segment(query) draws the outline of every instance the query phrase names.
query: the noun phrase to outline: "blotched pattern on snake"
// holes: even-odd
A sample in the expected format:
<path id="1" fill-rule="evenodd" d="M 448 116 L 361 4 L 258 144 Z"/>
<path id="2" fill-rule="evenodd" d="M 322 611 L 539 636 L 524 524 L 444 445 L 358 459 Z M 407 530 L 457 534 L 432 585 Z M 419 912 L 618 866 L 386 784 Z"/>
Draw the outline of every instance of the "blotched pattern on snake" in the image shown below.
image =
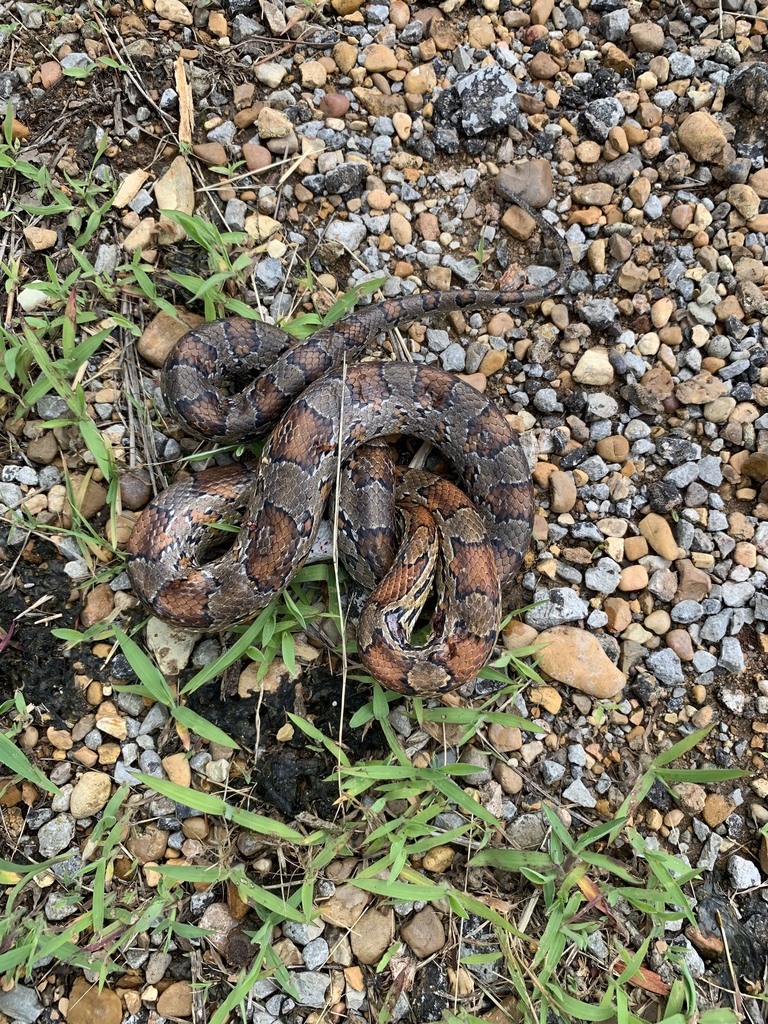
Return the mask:
<path id="1" fill-rule="evenodd" d="M 412 695 L 445 692 L 475 677 L 492 652 L 500 619 L 501 593 L 513 580 L 531 539 L 533 495 L 529 469 L 517 436 L 495 404 L 462 380 L 428 365 L 383 361 L 346 365 L 378 332 L 448 311 L 530 305 L 556 293 L 571 271 L 569 252 L 556 231 L 517 197 L 511 197 L 532 214 L 544 233 L 557 241 L 561 270 L 546 286 L 493 292 L 470 289 L 413 295 L 368 306 L 299 343 L 277 327 L 245 319 L 217 321 L 192 330 L 180 340 L 163 368 L 163 385 L 169 406 L 189 432 L 213 441 L 228 442 L 261 436 L 277 421 L 255 473 L 240 466 L 219 467 L 180 481 L 158 496 L 142 514 L 130 538 L 128 568 L 135 591 L 157 617 L 179 625 L 208 631 L 247 621 L 285 588 L 307 558 L 335 479 L 338 457 L 347 462 L 360 447 L 384 435 L 408 435 L 433 443 L 454 465 L 470 500 L 454 487 L 417 473 L 399 473 L 398 490 L 415 538 L 405 542 L 399 567 L 376 590 L 358 625 L 358 646 L 364 665 L 386 686 Z M 440 635 L 419 649 L 408 644 L 424 567 L 437 557 L 442 586 L 434 619 Z M 211 522 L 242 522 L 234 547 L 218 559 L 203 561 L 215 537 Z M 252 378 L 264 364 L 269 368 L 234 395 L 221 386 Z M 375 553 L 379 524 L 359 523 Z M 352 478 L 369 476 L 352 464 Z M 439 519 L 438 535 L 428 523 Z"/>

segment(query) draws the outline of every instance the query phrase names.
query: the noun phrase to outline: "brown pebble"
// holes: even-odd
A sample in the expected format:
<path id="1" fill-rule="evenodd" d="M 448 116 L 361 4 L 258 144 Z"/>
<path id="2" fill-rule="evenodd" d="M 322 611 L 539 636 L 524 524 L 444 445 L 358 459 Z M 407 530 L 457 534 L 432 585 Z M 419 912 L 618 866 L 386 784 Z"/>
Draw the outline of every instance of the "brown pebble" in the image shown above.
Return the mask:
<path id="1" fill-rule="evenodd" d="M 226 166 L 227 160 L 226 150 L 222 144 L 217 142 L 210 142 L 193 145 L 192 150 L 195 156 L 204 163 L 210 166 Z"/>
<path id="2" fill-rule="evenodd" d="M 89 593 L 80 616 L 80 623 L 85 629 L 107 618 L 114 609 L 115 595 L 108 583 L 103 583 L 95 586 Z"/>
<path id="3" fill-rule="evenodd" d="M 146 470 L 140 468 L 126 473 L 120 478 L 120 496 L 123 507 L 135 511 L 143 508 L 151 498 L 151 489 L 149 475 Z"/>
<path id="4" fill-rule="evenodd" d="M 711 793 L 707 795 L 704 805 L 702 815 L 706 823 L 710 828 L 714 828 L 723 823 L 729 816 L 735 808 L 733 801 L 728 798 L 716 793 Z"/>
<path id="5" fill-rule="evenodd" d="M 630 447 L 626 438 L 621 435 L 611 435 L 609 437 L 599 440 L 596 445 L 597 454 L 606 461 L 610 463 L 619 463 L 625 461 L 629 453 Z"/>
<path id="6" fill-rule="evenodd" d="M 689 662 L 693 660 L 694 652 L 691 638 L 687 630 L 681 629 L 670 630 L 665 639 L 667 646 L 671 648 L 683 662 Z"/>
<path id="7" fill-rule="evenodd" d="M 345 96 L 339 93 L 326 93 L 319 104 L 320 111 L 327 117 L 339 118 L 343 118 L 349 110 L 350 104 L 350 100 Z"/>

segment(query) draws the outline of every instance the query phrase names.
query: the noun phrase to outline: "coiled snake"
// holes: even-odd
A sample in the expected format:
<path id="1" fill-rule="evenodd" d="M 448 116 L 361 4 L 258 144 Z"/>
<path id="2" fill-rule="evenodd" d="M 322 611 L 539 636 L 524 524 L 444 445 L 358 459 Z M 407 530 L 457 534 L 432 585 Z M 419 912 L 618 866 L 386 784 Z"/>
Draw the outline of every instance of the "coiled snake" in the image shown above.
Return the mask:
<path id="1" fill-rule="evenodd" d="M 492 653 L 499 627 L 502 590 L 512 582 L 529 544 L 533 517 L 533 493 L 528 464 L 515 432 L 494 403 L 460 379 L 429 365 L 386 361 L 345 364 L 382 330 L 453 310 L 517 306 L 536 303 L 556 293 L 571 272 L 570 256 L 557 231 L 517 197 L 503 192 L 532 215 L 543 232 L 557 243 L 561 270 L 547 285 L 494 292 L 469 289 L 412 295 L 367 306 L 300 342 L 273 326 L 241 318 L 212 322 L 190 331 L 180 339 L 163 367 L 162 380 L 169 407 L 189 432 L 212 441 L 229 442 L 261 436 L 277 421 L 254 473 L 239 466 L 218 467 L 177 482 L 150 503 L 134 528 L 128 547 L 128 571 L 136 593 L 157 618 L 206 632 L 247 621 L 285 588 L 308 556 L 336 476 L 337 458 L 346 461 L 371 440 L 387 435 L 409 435 L 431 442 L 452 462 L 469 494 L 422 473 L 398 471 L 397 487 L 413 535 L 405 540 L 391 574 L 376 588 L 358 626 L 358 647 L 362 662 L 386 687 L 411 694 L 446 692 L 475 677 Z M 409 645 L 409 635 L 419 611 L 425 576 L 437 557 L 439 585 L 434 637 L 421 647 Z M 370 486 L 394 501 L 395 475 L 373 478 L 365 459 L 377 456 L 366 447 L 347 477 L 346 491 L 354 496 Z M 217 532 L 210 528 L 213 522 L 242 523 L 233 547 L 221 557 L 204 561 Z M 383 540 L 386 524 L 360 523 L 374 566 L 391 539 Z M 269 367 L 240 391 L 228 395 L 222 385 L 238 385 Z"/>

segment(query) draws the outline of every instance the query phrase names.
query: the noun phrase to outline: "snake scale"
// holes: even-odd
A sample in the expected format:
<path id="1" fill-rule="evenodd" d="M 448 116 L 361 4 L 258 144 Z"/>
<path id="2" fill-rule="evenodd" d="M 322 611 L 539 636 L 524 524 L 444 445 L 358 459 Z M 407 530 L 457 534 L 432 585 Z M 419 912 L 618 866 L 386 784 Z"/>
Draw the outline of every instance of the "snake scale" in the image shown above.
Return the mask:
<path id="1" fill-rule="evenodd" d="M 499 627 L 502 592 L 515 577 L 530 541 L 534 508 L 531 475 L 517 435 L 496 405 L 466 382 L 432 366 L 387 360 L 346 365 L 378 332 L 451 311 L 528 305 L 554 295 L 571 274 L 570 254 L 557 231 L 518 197 L 497 189 L 528 212 L 557 247 L 561 269 L 546 285 L 496 291 L 469 289 L 417 294 L 372 304 L 299 342 L 277 327 L 242 318 L 215 321 L 191 330 L 179 340 L 163 367 L 162 384 L 170 410 L 191 434 L 214 442 L 229 443 L 265 435 L 274 425 L 255 472 L 238 465 L 220 467 L 180 480 L 155 498 L 140 516 L 128 544 L 128 569 L 134 590 L 160 620 L 206 632 L 247 621 L 285 588 L 307 559 L 336 477 L 338 460 L 352 460 L 345 487 L 353 494 L 371 487 L 387 493 L 390 515 L 396 491 L 407 533 L 389 575 L 376 587 L 358 625 L 358 648 L 362 662 L 383 685 L 404 693 L 422 695 L 446 692 L 475 677 L 491 655 Z M 406 435 L 430 442 L 454 465 L 466 492 L 423 473 L 390 470 L 390 480 L 373 478 L 367 467 L 368 442 L 387 435 Z M 424 598 L 428 575 L 435 564 L 439 583 L 432 638 L 419 647 L 408 639 Z M 378 523 L 361 523 L 374 573 L 381 576 L 381 550 L 395 546 Z M 205 560 L 218 534 L 212 523 L 240 523 L 234 545 L 224 555 Z"/>

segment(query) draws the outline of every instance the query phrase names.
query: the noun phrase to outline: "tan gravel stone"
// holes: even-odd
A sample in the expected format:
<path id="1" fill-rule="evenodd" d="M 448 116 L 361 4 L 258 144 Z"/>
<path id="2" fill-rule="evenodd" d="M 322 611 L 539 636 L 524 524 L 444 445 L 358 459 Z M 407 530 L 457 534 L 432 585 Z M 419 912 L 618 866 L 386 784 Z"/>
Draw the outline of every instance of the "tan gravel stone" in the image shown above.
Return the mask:
<path id="1" fill-rule="evenodd" d="M 552 686 L 532 686 L 527 692 L 530 702 L 544 708 L 544 710 L 552 714 L 558 714 L 562 706 L 562 698 L 559 692 Z"/>
<path id="2" fill-rule="evenodd" d="M 44 465 L 48 465 L 54 461 L 58 453 L 58 443 L 52 429 L 41 432 L 40 436 L 29 441 L 27 448 L 26 453 L 30 460 L 36 463 Z"/>
<path id="3" fill-rule="evenodd" d="M 173 160 L 165 174 L 155 182 L 154 196 L 158 209 L 174 211 L 190 214 L 194 212 L 195 198 L 194 185 L 190 168 L 184 156 L 180 155 Z M 185 237 L 186 233 L 183 228 L 161 215 L 158 223 L 159 241 L 163 244 L 170 244 Z"/>
<path id="4" fill-rule="evenodd" d="M 494 777 L 506 794 L 512 796 L 518 794 L 522 789 L 524 785 L 524 781 L 521 775 L 513 768 L 497 760 L 493 770 Z"/>
<path id="5" fill-rule="evenodd" d="M 626 684 L 626 677 L 609 659 L 593 634 L 572 626 L 557 626 L 542 632 L 537 640 L 546 645 L 540 653 L 539 670 L 546 676 L 599 699 L 613 697 L 620 693 Z"/>
<path id="6" fill-rule="evenodd" d="M 150 862 L 157 863 L 162 859 L 166 851 L 169 832 L 148 825 L 143 831 L 139 831 L 130 836 L 126 843 L 127 851 L 142 865 Z"/>
<path id="7" fill-rule="evenodd" d="M 606 462 L 613 463 L 620 463 L 625 461 L 628 456 L 630 447 L 629 443 L 623 435 L 612 435 L 597 441 L 596 446 L 597 454 L 601 456 Z"/>
<path id="8" fill-rule="evenodd" d="M 560 65 L 554 60 L 552 56 L 544 51 L 539 51 L 527 66 L 530 77 L 536 80 L 544 80 L 553 79 L 561 70 Z"/>
<path id="9" fill-rule="evenodd" d="M 382 44 L 374 43 L 368 47 L 364 52 L 364 65 L 366 70 L 372 73 L 374 72 L 385 73 L 396 69 L 398 63 L 397 58 L 393 50 L 389 47 Z"/>
<path id="10" fill-rule="evenodd" d="M 359 48 L 347 42 L 339 42 L 334 47 L 332 52 L 334 61 L 342 74 L 348 74 L 351 69 L 356 66 L 358 51 Z"/>
<path id="11" fill-rule="evenodd" d="M 106 806 L 111 794 L 111 781 L 108 775 L 98 772 L 86 772 L 78 781 L 73 788 L 70 798 L 70 812 L 75 819 L 82 819 L 92 817 Z"/>
<path id="12" fill-rule="evenodd" d="M 350 939 L 353 953 L 359 962 L 371 965 L 377 963 L 388 948 L 394 936 L 394 911 L 388 907 L 377 908 L 371 907 L 363 913 L 362 917 L 353 924 Z"/>
<path id="13" fill-rule="evenodd" d="M 651 311 L 651 320 L 655 328 L 659 329 L 667 325 L 675 309 L 675 301 L 666 295 L 653 304 Z"/>
<path id="14" fill-rule="evenodd" d="M 210 166 L 226 166 L 227 162 L 227 156 L 225 148 L 221 143 L 215 142 L 207 142 L 193 145 L 192 150 L 195 156 L 204 163 Z"/>
<path id="15" fill-rule="evenodd" d="M 715 378 L 707 370 L 702 370 L 692 378 L 681 382 L 675 386 L 675 395 L 682 404 L 703 404 L 711 402 L 726 392 L 727 386 L 724 382 Z"/>
<path id="16" fill-rule="evenodd" d="M 228 36 L 229 30 L 227 20 L 222 11 L 210 11 L 207 28 L 216 38 L 223 38 Z"/>
<path id="17" fill-rule="evenodd" d="M 86 520 L 91 518 L 106 505 L 107 491 L 103 484 L 91 478 L 85 484 L 85 477 L 79 474 L 74 474 L 70 477 L 71 491 L 75 499 L 75 505 L 81 517 Z M 62 517 L 64 524 L 68 529 L 71 525 L 71 508 L 68 495 L 64 501 Z"/>
<path id="18" fill-rule="evenodd" d="M 623 592 L 629 592 L 641 590 L 647 586 L 649 579 L 647 571 L 642 565 L 633 565 L 623 568 L 621 571 L 618 589 Z"/>
<path id="19" fill-rule="evenodd" d="M 158 1014 L 165 1017 L 186 1019 L 192 1017 L 192 1004 L 193 996 L 191 984 L 186 979 L 174 983 L 164 990 L 157 1001 L 157 1010 Z"/>
<path id="20" fill-rule="evenodd" d="M 98 984 L 91 984 L 82 977 L 76 980 L 70 993 L 69 1004 L 66 1017 L 67 1024 L 120 1024 L 123 1013 L 120 998 L 114 991 L 105 987 L 100 990 Z"/>
<path id="21" fill-rule="evenodd" d="M 694 565 L 690 559 L 679 559 L 676 564 L 679 580 L 673 603 L 677 604 L 684 600 L 702 601 L 707 597 L 711 589 L 712 580 L 709 574 Z"/>
<path id="22" fill-rule="evenodd" d="M 488 741 L 499 753 L 504 753 L 521 749 L 522 745 L 522 735 L 521 731 L 518 727 L 510 726 L 505 726 L 499 723 L 494 723 L 488 726 Z"/>
<path id="23" fill-rule="evenodd" d="M 23 233 L 30 247 L 33 252 L 43 251 L 55 247 L 59 236 L 55 230 L 35 226 L 31 226 L 23 229 Z"/>
<path id="24" fill-rule="evenodd" d="M 707 795 L 704 805 L 702 816 L 709 827 L 714 828 L 723 823 L 735 809 L 735 805 L 731 799 L 715 793 L 711 793 Z"/>
<path id="25" fill-rule="evenodd" d="M 155 7 L 155 12 L 158 17 L 172 22 L 186 26 L 191 26 L 193 22 L 192 14 L 180 0 L 157 0 Z"/>
<path id="26" fill-rule="evenodd" d="M 132 253 L 136 251 L 142 251 L 149 248 L 154 242 L 158 226 L 154 218 L 148 217 L 142 219 L 138 225 L 130 231 L 123 241 L 123 247 L 127 252 Z"/>
<path id="27" fill-rule="evenodd" d="M 538 634 L 534 628 L 513 617 L 502 632 L 502 638 L 505 648 L 509 650 L 513 650 L 530 646 L 537 642 Z"/>
<path id="28" fill-rule="evenodd" d="M 155 367 L 162 367 L 168 354 L 181 336 L 185 334 L 189 329 L 205 323 L 205 318 L 197 313 L 192 313 L 180 306 L 173 306 L 179 319 L 174 319 L 165 312 L 161 310 L 144 329 L 137 345 L 139 355 Z"/>
<path id="29" fill-rule="evenodd" d="M 437 86 L 437 79 L 435 71 L 431 64 L 424 64 L 416 67 L 405 76 L 404 83 L 404 89 L 406 93 L 422 96 L 431 92 Z"/>
<path id="30" fill-rule="evenodd" d="M 49 90 L 59 82 L 63 76 L 63 70 L 60 63 L 54 60 L 42 62 L 39 69 L 41 78 L 41 84 L 45 90 Z"/>
<path id="31" fill-rule="evenodd" d="M 706 420 L 713 423 L 724 423 L 731 415 L 736 407 L 736 400 L 729 396 L 722 396 L 703 405 L 703 413 Z"/>
<path id="32" fill-rule="evenodd" d="M 646 21 L 630 26 L 630 37 L 637 51 L 642 52 L 659 53 L 664 45 L 665 36 L 663 27 L 654 21 Z"/>
<path id="33" fill-rule="evenodd" d="M 272 155 L 266 147 L 253 143 L 244 143 L 242 147 L 242 153 L 249 171 L 256 171 L 261 170 L 271 165 L 272 161 Z"/>
<path id="34" fill-rule="evenodd" d="M 400 212 L 394 211 L 390 215 L 389 228 L 392 236 L 399 245 L 410 245 L 413 237 L 413 230 L 409 221 Z"/>
<path id="35" fill-rule="evenodd" d="M 536 224 L 533 218 L 525 211 L 516 205 L 512 205 L 505 212 L 501 221 L 502 226 L 514 237 L 521 240 L 527 240 L 532 236 L 536 228 Z"/>
<path id="36" fill-rule="evenodd" d="M 505 366 L 507 354 L 505 349 L 491 349 L 483 358 L 480 364 L 479 371 L 483 376 L 488 377 L 496 373 Z"/>
<path id="37" fill-rule="evenodd" d="M 750 454 L 742 463 L 741 468 L 741 474 L 760 483 L 764 483 L 768 478 L 768 453 L 759 451 Z"/>
<path id="38" fill-rule="evenodd" d="M 582 141 L 576 148 L 576 156 L 579 161 L 584 164 L 595 164 L 600 160 L 601 154 L 601 150 L 599 144 L 593 141 Z"/>
<path id="39" fill-rule="evenodd" d="M 182 786 L 189 787 L 191 784 L 191 769 L 188 757 L 182 752 L 178 752 L 167 756 L 162 759 L 162 765 L 170 781 Z"/>
<path id="40" fill-rule="evenodd" d="M 597 346 L 589 349 L 582 355 L 572 373 L 573 378 L 577 383 L 594 386 L 604 386 L 613 382 L 614 372 L 610 362 L 608 349 Z"/>
<path id="41" fill-rule="evenodd" d="M 82 626 L 87 628 L 107 618 L 113 610 L 115 605 L 115 595 L 109 584 L 103 583 L 95 586 L 87 595 L 81 615 L 80 620 Z"/>
<path id="42" fill-rule="evenodd" d="M 752 220 L 758 215 L 760 206 L 760 197 L 754 189 L 747 184 L 732 184 L 728 190 L 727 197 L 727 201 L 748 221 Z"/>
<path id="43" fill-rule="evenodd" d="M 572 472 L 554 471 L 549 478 L 550 500 L 552 513 L 566 513 L 572 511 L 577 499 L 577 489 Z"/>
<path id="44" fill-rule="evenodd" d="M 657 609 L 645 617 L 644 624 L 645 627 L 658 635 L 663 635 L 669 631 L 671 624 L 671 619 L 669 613 L 662 609 Z"/>
<path id="45" fill-rule="evenodd" d="M 258 134 L 262 140 L 280 138 L 285 138 L 293 129 L 292 123 L 285 113 L 268 107 L 263 107 L 259 113 L 257 123 Z"/>
<path id="46" fill-rule="evenodd" d="M 541 208 L 547 205 L 553 197 L 553 183 L 551 166 L 548 160 L 540 158 L 531 160 L 522 160 L 501 169 L 494 182 L 494 189 L 498 192 L 499 188 L 504 188 L 519 196 L 535 208 Z"/>
<path id="47" fill-rule="evenodd" d="M 575 186 L 573 192 L 573 198 L 575 202 L 584 205 L 606 206 L 612 201 L 614 189 L 612 185 L 606 183 L 597 182 L 589 184 Z"/>
<path id="48" fill-rule="evenodd" d="M 704 808 L 707 796 L 706 791 L 702 786 L 694 783 L 679 783 L 674 786 L 675 795 L 680 806 L 686 813 L 692 816 L 696 816 L 700 815 Z"/>
<path id="49" fill-rule="evenodd" d="M 348 929 L 353 927 L 371 899 L 371 895 L 351 885 L 339 886 L 334 895 L 322 906 L 321 919 L 327 923 L 343 929 Z"/>
<path id="50" fill-rule="evenodd" d="M 327 82 L 327 71 L 322 62 L 315 60 L 308 60 L 303 63 L 300 68 L 300 73 L 302 86 L 309 88 L 324 88 Z"/>
<path id="51" fill-rule="evenodd" d="M 480 17 L 470 18 L 467 24 L 467 32 L 469 45 L 476 48 L 485 49 L 489 49 L 496 41 L 496 36 L 493 26 L 487 18 Z"/>
<path id="52" fill-rule="evenodd" d="M 715 161 L 722 153 L 726 145 L 726 138 L 720 126 L 712 115 L 701 109 L 689 115 L 678 129 L 678 140 L 681 146 L 692 159 L 701 162 Z"/>
<path id="53" fill-rule="evenodd" d="M 656 513 L 650 513 L 638 524 L 641 535 L 645 537 L 652 549 L 664 558 L 673 561 L 678 557 L 678 547 L 669 524 L 662 516 Z"/>
<path id="54" fill-rule="evenodd" d="M 608 617 L 607 627 L 610 632 L 621 633 L 629 626 L 632 621 L 632 612 L 629 604 L 625 599 L 612 596 L 606 599 L 603 604 L 603 609 Z"/>
<path id="55" fill-rule="evenodd" d="M 649 273 L 649 268 L 646 266 L 639 266 L 629 259 L 622 266 L 617 278 L 618 283 L 620 287 L 631 294 L 635 294 L 644 289 L 647 285 Z"/>
<path id="56" fill-rule="evenodd" d="M 443 873 L 449 869 L 455 857 L 455 852 L 450 846 L 437 846 L 428 851 L 424 856 L 422 863 L 423 869 L 431 873 L 436 874 Z"/>

